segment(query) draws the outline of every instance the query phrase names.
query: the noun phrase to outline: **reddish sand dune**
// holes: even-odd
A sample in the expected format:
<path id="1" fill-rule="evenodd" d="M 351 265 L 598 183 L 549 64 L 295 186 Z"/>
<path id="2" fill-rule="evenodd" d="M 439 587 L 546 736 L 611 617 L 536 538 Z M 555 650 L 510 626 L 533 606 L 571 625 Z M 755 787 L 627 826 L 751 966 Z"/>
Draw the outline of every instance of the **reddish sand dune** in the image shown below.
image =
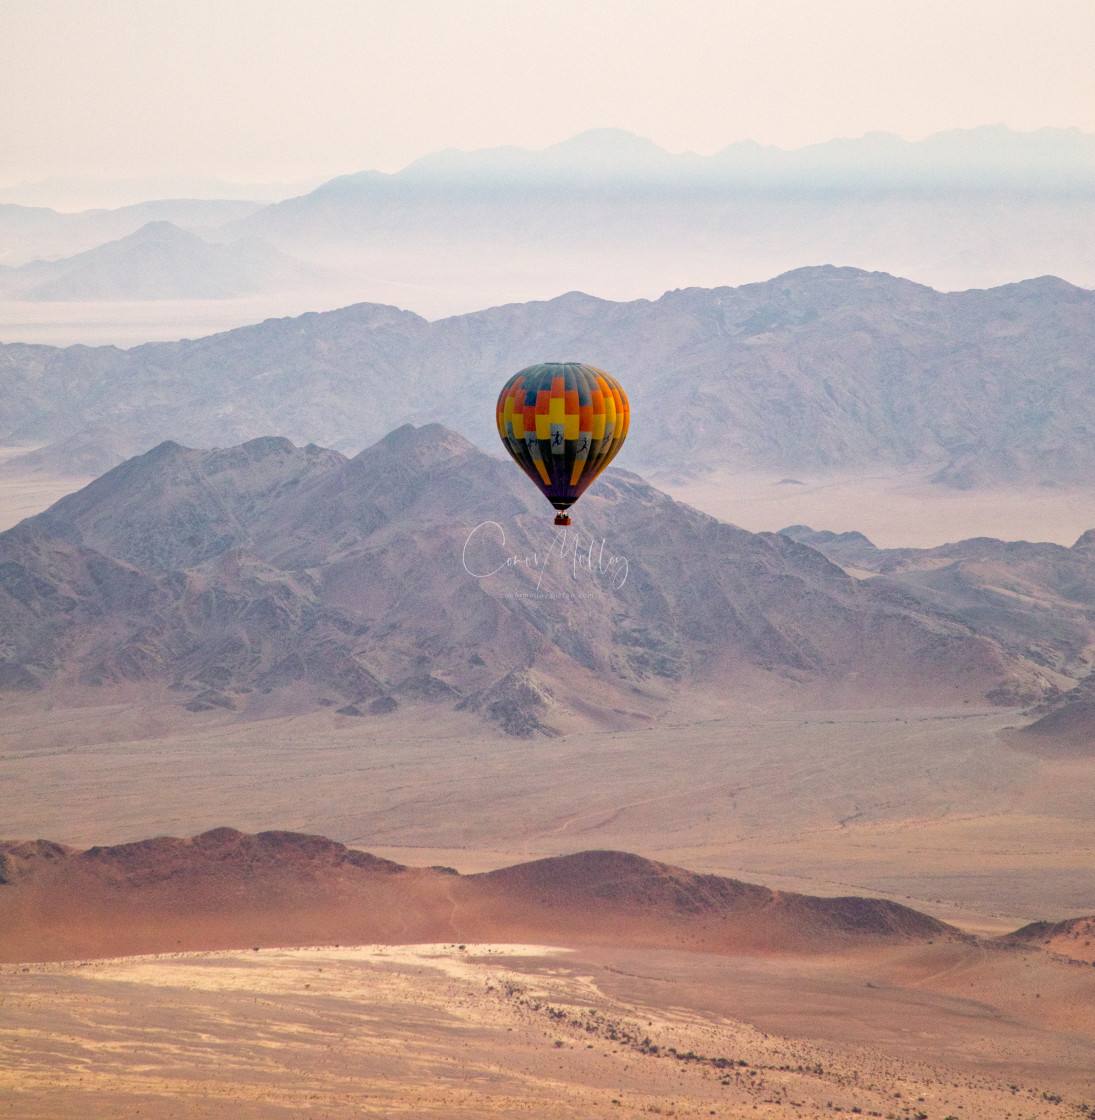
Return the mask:
<path id="1" fill-rule="evenodd" d="M 712 875 L 701 875 L 620 852 L 586 852 L 463 877 L 445 868 L 408 868 L 322 838 L 284 832 L 242 833 L 222 827 L 188 840 L 162 838 L 80 852 L 44 841 L 0 844 L 0 959 L 45 961 L 166 951 L 308 944 L 503 940 L 636 945 L 714 951 L 812 950 L 875 939 L 897 940 L 960 936 L 952 927 L 897 904 L 874 898 L 820 898 L 780 892 Z"/>

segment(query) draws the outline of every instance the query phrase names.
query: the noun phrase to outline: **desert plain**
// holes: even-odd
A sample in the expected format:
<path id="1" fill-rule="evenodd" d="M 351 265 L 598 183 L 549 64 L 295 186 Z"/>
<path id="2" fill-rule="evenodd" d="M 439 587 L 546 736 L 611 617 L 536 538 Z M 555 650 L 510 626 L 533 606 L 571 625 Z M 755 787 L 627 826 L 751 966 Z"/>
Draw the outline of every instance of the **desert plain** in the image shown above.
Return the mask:
<path id="1" fill-rule="evenodd" d="M 657 711 L 621 712 L 619 727 L 580 728 L 552 738 L 510 738 L 467 713 L 404 707 L 365 720 L 282 696 L 266 710 L 185 712 L 172 692 L 119 684 L 5 696 L 0 781 L 0 833 L 7 838 L 43 838 L 79 849 L 231 828 L 316 834 L 410 867 L 448 867 L 466 876 L 584 850 L 621 850 L 677 867 L 813 896 L 887 898 L 955 927 L 945 938 L 732 945 L 690 951 L 671 939 L 630 938 L 626 920 L 597 940 L 529 927 L 526 945 L 511 925 L 464 940 L 423 944 L 298 944 L 272 913 L 154 955 L 47 960 L 32 951 L 6 955 L 2 970 L 4 1078 L 0 1116 L 30 1117 L 833 1116 L 1017 1118 L 1088 1115 L 1095 1106 L 1095 957 L 1083 923 L 1009 941 L 1002 936 L 1034 921 L 1063 922 L 1095 912 L 1095 750 L 1016 735 L 1020 710 L 964 703 L 931 708 L 886 703 L 851 707 L 815 691 L 793 708 L 755 693 L 668 701 Z M 854 482 L 813 494 L 821 528 L 864 529 L 887 545 L 937 545 L 984 506 L 975 495 L 952 494 L 926 515 L 925 483 L 897 482 L 883 501 L 878 479 L 865 479 L 858 507 Z M 1077 498 L 1046 491 L 995 499 L 996 536 L 1071 541 L 1093 521 Z M 36 511 L 83 480 L 15 475 L 4 480 L 3 525 Z M 758 530 L 786 524 L 790 484 L 743 482 L 741 523 Z M 693 488 L 683 498 L 733 521 L 730 487 Z M 860 507 L 859 525 L 834 520 Z"/>
<path id="2" fill-rule="evenodd" d="M 837 956 L 713 956 L 657 950 L 584 949 L 505 944 L 248 949 L 4 968 L 7 1074 L 3 1116 L 288 1117 L 292 1116 L 827 1117 L 839 1112 L 878 1116 L 995 1118 L 1087 1115 L 1093 1052 L 1089 1015 L 1095 976 L 1039 953 L 929 946 Z"/>

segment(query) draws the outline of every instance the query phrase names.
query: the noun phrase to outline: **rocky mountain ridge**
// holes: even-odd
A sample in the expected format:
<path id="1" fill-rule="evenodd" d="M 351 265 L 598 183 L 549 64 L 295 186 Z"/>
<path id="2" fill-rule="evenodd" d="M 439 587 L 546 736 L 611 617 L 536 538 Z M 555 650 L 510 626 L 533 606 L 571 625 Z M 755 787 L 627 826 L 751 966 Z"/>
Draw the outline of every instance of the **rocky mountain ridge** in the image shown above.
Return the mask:
<path id="1" fill-rule="evenodd" d="M 391 307 L 367 304 L 260 324 L 193 341 L 148 344 L 131 349 L 0 345 L 0 439 L 11 444 L 77 440 L 104 426 L 134 454 L 171 437 L 198 446 L 226 446 L 271 432 L 352 452 L 402 423 L 442 422 L 494 451 L 493 406 L 499 384 L 524 365 L 550 359 L 591 361 L 619 377 L 632 399 L 633 431 L 618 463 L 648 473 L 696 477 L 708 471 L 826 472 L 884 466 L 936 471 L 940 482 L 962 488 L 1009 484 L 1087 485 L 1095 464 L 1095 403 L 1088 389 L 1095 359 L 1095 294 L 1048 277 L 990 290 L 944 293 L 880 273 L 825 267 L 796 270 L 759 285 L 668 292 L 658 300 L 614 303 L 574 292 L 543 303 L 513 304 L 433 322 Z"/>
<path id="2" fill-rule="evenodd" d="M 1088 135 L 1052 130 L 1019 136 L 1004 129 L 985 128 L 942 134 L 916 144 L 879 133 L 783 152 L 744 141 L 709 157 L 669 153 L 623 130 L 595 130 L 536 153 L 511 148 L 432 154 L 392 175 L 369 171 L 338 177 L 309 193 L 266 208 L 225 228 L 255 234 L 285 252 L 319 262 L 371 261 L 372 275 L 457 293 L 462 282 L 495 299 L 543 297 L 569 286 L 621 299 L 684 285 L 738 283 L 811 263 L 851 264 L 907 276 L 946 289 L 987 287 L 1051 272 L 1088 287 L 1095 283 L 1090 225 L 1095 202 L 1095 163 Z"/>
<path id="3" fill-rule="evenodd" d="M 1091 691 L 1088 677 L 1095 665 L 1095 534 L 1086 533 L 1069 548 L 1048 542 L 1008 542 L 990 538 L 975 538 L 928 549 L 878 549 L 860 533 L 836 534 L 799 525 L 780 530 L 782 534 L 814 548 L 861 578 L 870 574 L 872 584 L 890 587 L 926 606 L 967 624 L 1017 650 L 1032 661 L 1085 683 L 1053 702 L 1072 710 L 1074 720 L 1080 709 L 1075 706 Z M 1047 726 L 1064 721 L 1058 715 Z"/>
<path id="4" fill-rule="evenodd" d="M 816 551 L 780 535 L 748 533 L 673 501 L 628 472 L 612 469 L 583 497 L 575 526 L 565 533 L 551 527 L 546 502 L 513 465 L 487 456 L 452 431 L 433 425 L 400 428 L 354 458 L 270 436 L 231 449 L 202 452 L 167 443 L 118 467 L 0 537 L 0 678 L 9 687 L 168 682 L 193 709 L 247 709 L 255 696 L 303 688 L 306 706 L 335 704 L 351 714 L 431 703 L 478 715 L 511 734 L 551 734 L 583 720 L 628 727 L 652 718 L 678 693 L 822 692 L 850 703 L 995 697 L 1007 703 L 1040 698 L 1072 683 L 1069 677 L 892 587 L 856 581 Z"/>

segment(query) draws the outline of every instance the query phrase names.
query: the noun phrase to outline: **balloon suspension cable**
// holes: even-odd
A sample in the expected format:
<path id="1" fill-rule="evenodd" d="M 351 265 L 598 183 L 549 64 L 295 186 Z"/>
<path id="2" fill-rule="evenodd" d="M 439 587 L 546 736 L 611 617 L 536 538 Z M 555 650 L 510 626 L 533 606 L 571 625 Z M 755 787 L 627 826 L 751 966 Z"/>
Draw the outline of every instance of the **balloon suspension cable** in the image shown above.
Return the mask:
<path id="1" fill-rule="evenodd" d="M 555 526 L 569 526 L 572 524 L 569 515 L 561 512 L 556 515 L 554 522 Z"/>

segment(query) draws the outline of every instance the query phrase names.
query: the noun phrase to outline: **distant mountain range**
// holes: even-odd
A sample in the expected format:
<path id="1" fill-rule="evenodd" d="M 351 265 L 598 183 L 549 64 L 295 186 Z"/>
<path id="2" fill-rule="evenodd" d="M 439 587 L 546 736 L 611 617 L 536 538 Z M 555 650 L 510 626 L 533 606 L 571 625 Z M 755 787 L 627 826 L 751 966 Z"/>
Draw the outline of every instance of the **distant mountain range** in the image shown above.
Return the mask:
<path id="1" fill-rule="evenodd" d="M 750 534 L 675 502 L 627 472 L 612 469 L 583 499 L 576 527 L 562 536 L 550 526 L 548 506 L 514 466 L 486 456 L 453 432 L 434 425 L 400 428 L 354 458 L 270 436 L 221 451 L 193 451 L 169 442 L 120 466 L 0 537 L 0 687 L 168 685 L 191 712 L 240 709 L 258 715 L 272 704 L 329 705 L 352 717 L 382 716 L 404 705 L 441 706 L 514 735 L 549 735 L 582 727 L 645 727 L 676 696 L 760 695 L 862 705 L 886 702 L 955 703 L 964 699 L 1017 705 L 1056 695 L 1088 668 L 1079 651 L 1044 654 L 1075 621 L 1029 610 L 1024 629 L 1003 609 L 978 615 L 886 580 L 857 581 L 813 549 L 779 534 Z M 1095 581 L 1090 550 L 1056 550 L 1063 579 Z"/>
<path id="2" fill-rule="evenodd" d="M 1080 684 L 1058 696 L 1050 696 L 1035 711 L 1039 718 L 1010 736 L 1022 749 L 1050 757 L 1092 757 L 1095 753 L 1095 664 L 1091 652 L 1095 647 L 1095 531 L 1088 531 L 1069 549 L 1050 543 L 1008 542 L 982 537 L 930 549 L 878 549 L 859 532 L 837 534 L 798 525 L 782 529 L 781 534 L 814 548 L 849 571 L 874 574 L 877 586 L 890 586 L 928 608 L 965 623 L 1022 654 L 1031 661 L 1078 679 Z"/>
<path id="3" fill-rule="evenodd" d="M 59 176 L 0 187 L 0 203 L 11 203 L 27 207 L 51 208 L 59 211 L 75 213 L 92 209 L 115 209 L 133 206 L 151 199 L 236 200 L 261 204 L 274 202 L 305 193 L 324 182 L 323 176 L 287 182 L 277 181 L 239 183 L 202 175 L 162 175 L 136 178 L 114 179 L 83 176 Z"/>
<path id="4" fill-rule="evenodd" d="M 49 209 L 0 203 L 0 265 L 13 268 L 38 260 L 53 261 L 78 254 L 134 233 L 151 222 L 167 222 L 193 233 L 207 233 L 260 209 L 260 202 L 180 199 L 145 202 L 113 210 L 91 210 L 74 213 L 60 213 Z"/>
<path id="5" fill-rule="evenodd" d="M 296 262 L 251 236 L 226 244 L 211 244 L 167 221 L 152 221 L 125 237 L 61 260 L 37 261 L 12 269 L 0 268 L 0 297 L 48 301 L 97 300 L 219 299 L 314 284 L 322 278 L 321 270 Z"/>
<path id="6" fill-rule="evenodd" d="M 391 178 L 459 180 L 589 183 L 613 181 L 702 183 L 759 187 L 854 188 L 1053 188 L 1066 190 L 1095 188 L 1095 136 L 1073 129 L 1043 129 L 1023 134 L 999 125 L 937 133 L 922 141 L 911 142 L 891 133 L 874 132 L 857 139 L 836 139 L 789 151 L 742 140 L 706 157 L 692 153 L 672 154 L 651 141 L 616 128 L 594 129 L 538 152 L 508 146 L 472 152 L 445 150 L 419 159 Z M 336 179 L 316 190 L 324 192 L 379 176 L 375 171 Z"/>
<path id="7" fill-rule="evenodd" d="M 270 432 L 353 452 L 400 424 L 441 422 L 497 453 L 492 407 L 500 384 L 521 367 L 542 360 L 582 360 L 601 366 L 620 378 L 632 399 L 633 426 L 619 464 L 646 473 L 692 478 L 710 469 L 816 473 L 890 465 L 935 471 L 940 481 L 968 489 L 1001 483 L 1089 485 L 1095 469 L 1095 398 L 1089 390 L 1095 365 L 1095 294 L 1048 277 L 985 291 L 946 294 L 880 273 L 825 267 L 796 270 L 760 285 L 669 292 L 658 300 L 617 304 L 574 292 L 545 303 L 514 304 L 432 323 L 391 307 L 363 304 L 331 312 L 277 320 L 193 341 L 148 344 L 129 349 L 0 345 L 0 441 L 55 444 L 43 457 L 60 467 L 68 454 L 87 464 L 101 440 L 104 466 L 170 438 L 201 446 L 226 446 Z"/>
<path id="8" fill-rule="evenodd" d="M 889 586 L 932 610 L 968 624 L 1045 667 L 1078 678 L 1085 678 L 1095 665 L 1095 533 L 1084 534 L 1070 549 L 1053 543 L 1009 542 L 979 537 L 928 549 L 879 549 L 860 533 L 835 534 L 798 525 L 782 529 L 781 534 L 818 550 L 835 563 L 861 576 L 871 573 L 874 586 Z"/>
<path id="9" fill-rule="evenodd" d="M 669 154 L 650 142 L 618 130 L 597 130 L 540 152 L 505 149 L 428 156 L 392 176 L 370 171 L 335 179 L 304 196 L 283 201 L 229 224 L 234 234 L 252 233 L 285 252 L 310 260 L 344 266 L 358 258 L 373 275 L 457 291 L 470 286 L 491 300 L 548 296 L 572 288 L 623 298 L 683 286 L 740 283 L 806 264 L 829 263 L 884 270 L 944 288 L 988 286 L 1050 273 L 1095 287 L 1095 138 L 1071 130 L 1021 134 L 998 128 L 941 134 L 916 144 L 883 133 L 786 152 L 745 142 L 708 157 Z"/>
<path id="10" fill-rule="evenodd" d="M 186 204 L 207 209 L 201 229 L 175 215 L 182 203 L 148 203 L 141 222 L 135 208 L 74 214 L 0 204 L 0 264 L 11 266 L 83 252 L 110 238 L 124 237 L 149 220 L 168 220 L 218 242 L 254 235 L 279 251 L 318 266 L 339 268 L 363 284 L 401 284 L 415 309 L 434 316 L 515 299 L 544 298 L 576 288 L 615 298 L 650 296 L 675 287 L 739 283 L 809 264 L 831 263 L 883 270 L 944 288 L 991 286 L 1049 273 L 1095 287 L 1095 137 L 1071 129 L 1022 133 L 993 127 L 943 133 L 915 143 L 879 133 L 786 151 L 741 141 L 709 157 L 669 153 L 649 141 L 615 129 L 594 130 L 537 153 L 514 148 L 432 154 L 391 175 L 370 170 L 332 179 L 311 191 L 270 205 L 227 201 Z"/>

